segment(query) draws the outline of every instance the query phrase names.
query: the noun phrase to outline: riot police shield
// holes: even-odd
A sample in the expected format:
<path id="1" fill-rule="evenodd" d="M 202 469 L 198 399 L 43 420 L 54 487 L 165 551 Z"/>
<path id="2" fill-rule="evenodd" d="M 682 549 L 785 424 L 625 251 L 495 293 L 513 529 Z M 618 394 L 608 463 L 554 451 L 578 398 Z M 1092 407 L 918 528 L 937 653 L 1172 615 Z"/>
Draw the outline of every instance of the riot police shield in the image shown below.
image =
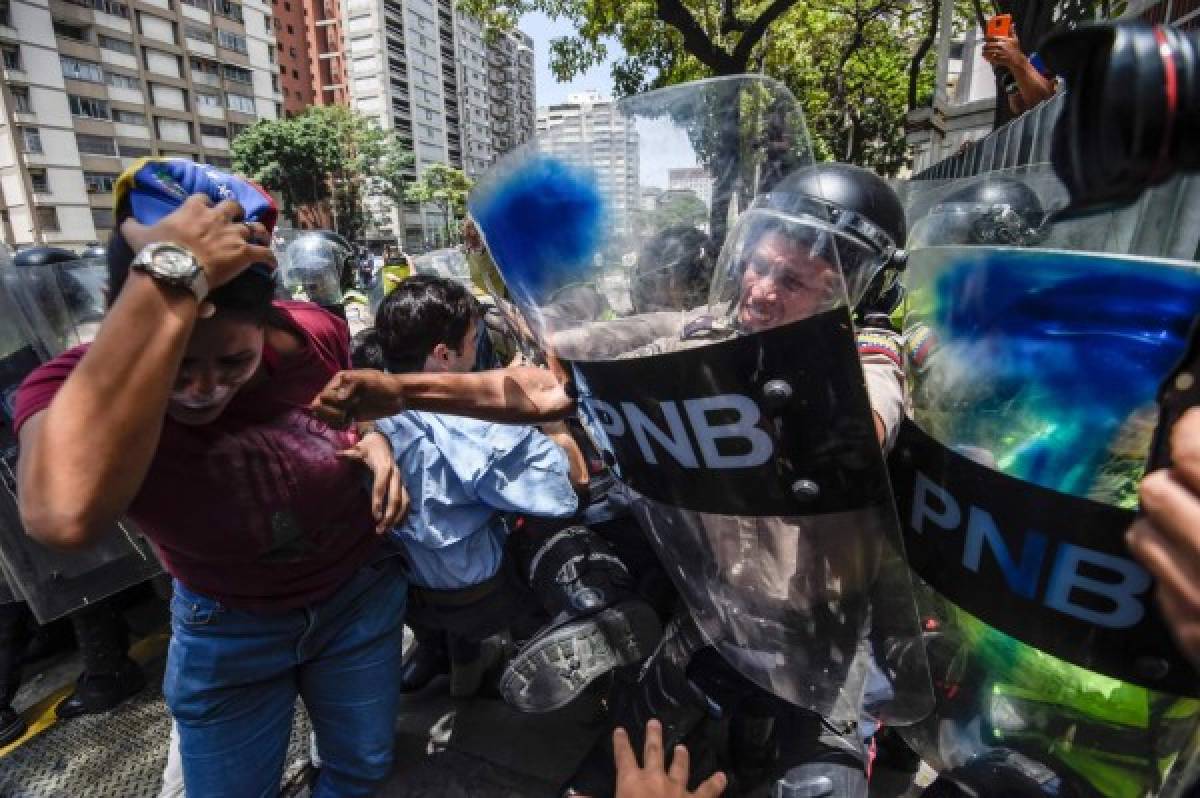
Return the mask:
<path id="1" fill-rule="evenodd" d="M 992 246 L 914 247 L 908 262 L 906 329 L 913 418 L 902 430 L 890 462 L 910 566 L 917 576 L 919 605 L 925 618 L 924 645 L 937 689 L 937 709 L 928 722 L 904 732 L 922 757 L 954 782 L 973 789 L 983 762 L 1009 762 L 1058 785 L 1059 794 L 1118 796 L 1164 794 L 1173 762 L 1200 727 L 1200 678 L 1175 647 L 1154 604 L 1152 578 L 1129 554 L 1123 537 L 1131 522 L 1157 416 L 1156 391 L 1182 354 L 1200 297 L 1200 272 L 1194 264 L 1088 253 Z M 1013 231 L 1012 219 L 986 210 L 967 225 L 986 238 L 978 219 Z"/>
<path id="2" fill-rule="evenodd" d="M 7 251 L 0 251 L 0 484 L 0 564 L 11 587 L 29 606 L 42 624 L 152 577 L 162 570 L 150 548 L 134 527 L 125 521 L 101 541 L 83 550 L 65 552 L 44 547 L 28 536 L 21 525 L 16 498 L 17 437 L 13 426 L 15 393 L 26 376 L 44 360 L 71 345 L 90 342 L 103 310 L 105 274 L 94 261 L 80 260 L 15 267 Z"/>
<path id="3" fill-rule="evenodd" d="M 280 230 L 275 232 L 274 245 L 278 261 L 281 295 L 285 298 L 314 303 L 345 318 L 342 278 L 344 272 L 352 268 L 353 252 L 340 236 L 326 231 Z"/>
<path id="4" fill-rule="evenodd" d="M 883 587 L 882 573 L 896 574 L 903 550 L 849 314 L 848 285 L 860 291 L 867 265 L 862 244 L 818 212 L 782 211 L 764 199 L 790 172 L 813 163 L 803 116 L 785 87 L 761 76 L 741 76 L 682 85 L 617 102 L 612 135 L 575 147 L 544 138 L 505 159 L 471 194 L 470 208 L 513 298 L 550 353 L 572 369 L 588 431 L 631 497 L 634 511 L 707 639 L 741 674 L 790 702 L 842 721 L 859 719 L 870 653 L 917 634 L 917 618 L 906 571 Z M 932 703 L 928 678 L 918 651 L 903 670 L 891 670 L 890 698 L 871 709 L 892 722 L 912 721 Z M 564 312 L 561 298 L 579 286 L 604 287 L 610 300 L 604 316 Z M 609 165 L 618 154 L 623 165 L 615 175 Z M 629 261 L 641 261 L 630 280 Z"/>

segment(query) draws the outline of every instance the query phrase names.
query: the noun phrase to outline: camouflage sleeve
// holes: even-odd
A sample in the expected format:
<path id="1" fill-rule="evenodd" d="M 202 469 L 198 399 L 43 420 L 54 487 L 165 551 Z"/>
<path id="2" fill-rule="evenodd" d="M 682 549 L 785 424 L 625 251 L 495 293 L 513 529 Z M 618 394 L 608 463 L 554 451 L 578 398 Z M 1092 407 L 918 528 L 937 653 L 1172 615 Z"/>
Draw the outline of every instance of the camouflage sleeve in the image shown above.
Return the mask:
<path id="1" fill-rule="evenodd" d="M 554 333 L 553 340 L 555 351 L 559 356 L 567 359 L 602 360 L 654 354 L 658 351 L 643 351 L 648 348 L 652 349 L 664 340 L 668 342 L 678 337 L 681 316 L 675 312 L 658 312 L 625 318 L 587 323 L 575 328 Z"/>
<path id="2" fill-rule="evenodd" d="M 902 363 L 902 341 L 899 335 L 891 331 L 878 328 L 863 328 L 857 334 L 857 341 L 869 398 L 872 409 L 882 421 L 885 429 L 884 452 L 889 452 L 894 443 L 900 423 L 907 410 Z"/>

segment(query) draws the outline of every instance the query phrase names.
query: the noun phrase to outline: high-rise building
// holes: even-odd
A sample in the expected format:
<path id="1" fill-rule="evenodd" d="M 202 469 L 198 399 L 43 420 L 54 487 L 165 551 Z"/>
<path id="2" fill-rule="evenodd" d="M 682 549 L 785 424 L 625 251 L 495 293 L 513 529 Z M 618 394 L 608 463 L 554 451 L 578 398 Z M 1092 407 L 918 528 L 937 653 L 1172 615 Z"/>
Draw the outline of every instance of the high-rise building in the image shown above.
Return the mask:
<path id="1" fill-rule="evenodd" d="M 351 107 L 378 120 L 383 128 L 394 130 L 399 140 L 414 153 L 413 178 L 435 163 L 449 164 L 476 178 L 494 162 L 500 144 L 512 146 L 523 138 L 507 133 L 497 139 L 495 120 L 520 120 L 522 98 L 528 101 L 524 110 L 527 118 L 532 116 L 533 66 L 529 38 L 518 32 L 498 36 L 496 46 L 503 50 L 509 41 L 515 77 L 511 91 L 492 91 L 490 50 L 486 33 L 479 21 L 457 11 L 449 0 L 344 0 L 345 55 Z M 374 232 L 381 239 L 399 239 L 407 249 L 417 250 L 433 246 L 443 238 L 446 220 L 440 208 L 410 204 L 396 209 L 380 202 L 375 214 L 390 221 Z M 526 122 L 515 125 L 527 134 L 533 125 Z"/>
<path id="2" fill-rule="evenodd" d="M 536 118 L 533 67 L 533 41 L 527 34 L 518 30 L 496 33 L 488 45 L 488 55 L 492 125 L 492 148 L 496 154 L 507 152 L 533 137 L 536 132 Z"/>
<path id="3" fill-rule="evenodd" d="M 223 167 L 230 166 L 230 138 L 260 118 L 274 118 L 281 110 L 271 9 L 263 0 L 134 0 L 12 0 L 0 3 L 0 48 L 3 52 L 3 89 L 0 93 L 0 189 L 3 195 L 0 220 L 4 239 L 10 246 L 39 243 L 74 246 L 105 239 L 113 226 L 113 184 L 120 172 L 138 158 L 153 155 L 184 157 Z"/>
<path id="4" fill-rule="evenodd" d="M 672 192 L 690 191 L 703 202 L 706 208 L 712 205 L 713 179 L 703 167 L 691 167 L 689 168 L 676 168 L 668 169 L 668 180 L 667 191 Z"/>
<path id="5" fill-rule="evenodd" d="M 593 169 L 603 192 L 612 199 L 615 230 L 632 233 L 633 219 L 641 204 L 639 185 L 640 168 L 638 135 L 634 126 L 619 113 L 613 100 L 592 91 L 568 95 L 567 102 L 537 109 L 537 132 L 543 149 L 577 165 Z"/>
<path id="6" fill-rule="evenodd" d="M 280 74 L 285 113 L 295 114 L 312 105 L 348 105 L 349 99 L 345 68 L 342 3 L 338 0 L 271 0 L 275 16 L 274 25 L 280 56 Z"/>

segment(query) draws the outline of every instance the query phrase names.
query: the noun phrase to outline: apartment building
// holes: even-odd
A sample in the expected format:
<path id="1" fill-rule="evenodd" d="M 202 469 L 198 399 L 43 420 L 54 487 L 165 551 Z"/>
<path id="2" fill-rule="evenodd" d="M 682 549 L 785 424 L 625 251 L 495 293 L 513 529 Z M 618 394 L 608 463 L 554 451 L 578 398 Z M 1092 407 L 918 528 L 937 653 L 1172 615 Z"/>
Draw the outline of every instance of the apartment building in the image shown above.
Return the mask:
<path id="1" fill-rule="evenodd" d="M 619 232 L 632 233 L 632 222 L 643 200 L 639 187 L 640 166 L 638 134 L 634 126 L 619 113 L 613 100 L 592 91 L 568 95 L 567 102 L 538 109 L 536 123 L 537 134 L 544 150 L 557 155 L 568 162 L 594 170 L 602 190 L 613 199 L 614 226 Z"/>
<path id="2" fill-rule="evenodd" d="M 349 97 L 344 56 L 343 10 L 341 0 L 272 0 L 276 36 L 280 55 L 279 66 L 285 114 L 295 114 L 312 105 L 349 105 Z"/>
<path id="3" fill-rule="evenodd" d="M 435 163 L 449 164 L 476 178 L 490 167 L 497 155 L 527 138 L 531 131 L 534 85 L 532 51 L 529 37 L 517 31 L 499 34 L 491 45 L 481 22 L 456 10 L 450 0 L 343 0 L 346 67 L 351 107 L 378 120 L 381 126 L 395 131 L 400 141 L 414 154 L 413 178 Z M 381 203 L 374 210 L 387 221 L 372 233 L 381 240 L 400 240 L 407 249 L 417 251 L 439 245 L 446 224 L 440 208 L 410 204 L 397 209 Z M 504 69 L 512 85 L 502 90 L 495 85 L 502 78 L 493 69 Z M 525 114 L 522 136 L 515 135 L 512 122 Z M 496 121 L 506 122 L 498 133 Z"/>
<path id="4" fill-rule="evenodd" d="M 113 225 L 113 184 L 120 172 L 138 158 L 152 155 L 184 157 L 224 167 L 230 166 L 230 139 L 259 118 L 273 118 L 282 111 L 271 8 L 260 0 L 0 0 L 0 48 L 4 54 L 0 98 L 0 224 L 7 245 L 49 244 L 72 247 L 106 239 Z"/>

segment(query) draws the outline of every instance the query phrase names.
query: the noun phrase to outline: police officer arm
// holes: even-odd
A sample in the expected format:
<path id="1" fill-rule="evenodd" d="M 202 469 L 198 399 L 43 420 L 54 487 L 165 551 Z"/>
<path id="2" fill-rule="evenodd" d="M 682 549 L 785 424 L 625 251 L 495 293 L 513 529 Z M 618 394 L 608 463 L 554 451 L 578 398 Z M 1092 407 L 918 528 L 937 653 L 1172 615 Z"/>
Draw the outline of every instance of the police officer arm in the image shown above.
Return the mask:
<path id="1" fill-rule="evenodd" d="M 1126 535 L 1131 551 L 1157 580 L 1156 596 L 1166 620 L 1181 649 L 1200 668 L 1200 408 L 1190 408 L 1175 425 L 1170 436 L 1171 467 L 1153 472 L 1143 479 L 1140 489 L 1140 500 L 1144 516 L 1134 523 Z"/>
<path id="2" fill-rule="evenodd" d="M 32 416 L 21 428 L 18 491 L 22 521 L 31 536 L 48 545 L 67 548 L 84 546 L 106 532 L 126 511 L 142 485 L 159 442 L 169 396 L 200 310 L 196 298 L 188 290 L 168 286 L 140 272 L 132 271 L 90 347 L 45 409 Z M 252 263 L 274 261 L 271 249 L 250 243 L 251 238 L 269 238 L 262 225 L 239 223 L 243 208 L 230 199 L 212 208 L 209 198 L 196 195 L 151 228 L 129 220 L 121 228 L 135 253 L 150 242 L 170 241 L 187 247 L 199 260 L 211 289 L 228 282 Z"/>

